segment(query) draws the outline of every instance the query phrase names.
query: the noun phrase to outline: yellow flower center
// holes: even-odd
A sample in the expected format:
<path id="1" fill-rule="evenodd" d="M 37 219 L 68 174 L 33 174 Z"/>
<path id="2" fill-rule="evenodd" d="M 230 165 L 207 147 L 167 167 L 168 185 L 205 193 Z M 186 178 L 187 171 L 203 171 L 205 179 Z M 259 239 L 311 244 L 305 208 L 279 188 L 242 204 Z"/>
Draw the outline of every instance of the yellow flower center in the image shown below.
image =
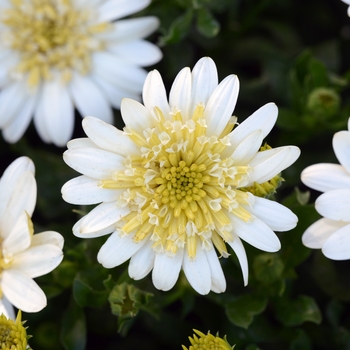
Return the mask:
<path id="1" fill-rule="evenodd" d="M 122 235 L 135 232 L 134 241 L 138 242 L 148 237 L 154 242 L 153 247 L 156 251 L 165 252 L 172 257 L 179 248 L 185 247 L 191 259 L 195 257 L 199 237 L 203 249 L 211 249 L 211 241 L 222 255 L 227 256 L 225 241 L 233 241 L 232 227 L 228 212 L 246 221 L 252 216 L 242 205 L 248 204 L 248 194 L 238 189 L 247 183 L 248 166 L 236 164 L 233 158 L 220 156 L 229 144 L 227 134 L 232 130 L 233 124 L 229 123 L 223 133 L 219 136 L 207 136 L 207 125 L 203 117 L 204 106 L 197 106 L 191 118 L 186 120 L 180 111 L 172 113 L 171 120 L 166 120 L 162 112 L 156 107 L 152 112 L 156 127 L 144 129 L 143 135 L 127 127 L 123 130 L 140 148 L 140 156 L 129 156 L 125 162 L 126 170 L 116 172 L 112 179 L 100 181 L 103 188 L 126 189 L 117 202 L 120 207 L 129 207 L 131 212 L 124 217 L 119 229 Z"/>
<path id="2" fill-rule="evenodd" d="M 189 339 L 192 345 L 188 348 L 184 346 L 182 346 L 183 350 L 231 350 L 233 349 L 226 340 L 221 338 L 217 336 L 216 337 L 208 332 L 208 334 L 205 334 L 197 330 L 193 331 L 198 335 L 197 337 L 194 333 L 193 338 L 189 337 Z"/>
<path id="3" fill-rule="evenodd" d="M 12 319 L 7 319 L 4 315 L 0 315 L 0 350 L 23 350 L 27 348 L 27 338 L 26 329 L 23 325 L 21 321 L 21 312 L 19 309 L 16 321 L 10 320 Z"/>
<path id="4" fill-rule="evenodd" d="M 0 20 L 5 26 L 3 40 L 10 48 L 19 54 L 19 62 L 14 73 L 20 76 L 28 75 L 28 82 L 30 86 L 37 86 L 42 79 L 52 79 L 52 70 L 58 71 L 64 81 L 69 81 L 73 69 L 82 74 L 87 74 L 91 68 L 90 54 L 94 51 L 103 49 L 104 45 L 103 41 L 94 38 L 94 34 L 105 31 L 109 28 L 108 22 L 93 26 L 89 22 L 97 15 L 86 9 L 75 9 L 69 0 L 34 0 L 30 1 L 20 0 L 12 0 L 12 7 L 3 11 Z"/>

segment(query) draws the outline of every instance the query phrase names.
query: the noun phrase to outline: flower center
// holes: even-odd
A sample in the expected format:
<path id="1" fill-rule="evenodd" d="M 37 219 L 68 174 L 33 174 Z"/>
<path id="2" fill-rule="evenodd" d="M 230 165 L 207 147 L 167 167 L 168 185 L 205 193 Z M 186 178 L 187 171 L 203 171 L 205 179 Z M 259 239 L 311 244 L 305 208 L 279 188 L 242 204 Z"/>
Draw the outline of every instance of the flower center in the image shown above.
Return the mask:
<path id="1" fill-rule="evenodd" d="M 233 349 L 229 344 L 226 339 L 226 337 L 222 338 L 221 337 L 212 335 L 209 331 L 207 335 L 197 330 L 193 330 L 196 334 L 193 335 L 193 338 L 189 337 L 189 339 L 192 345 L 188 348 L 184 346 L 182 346 L 183 350 L 231 350 Z"/>
<path id="2" fill-rule="evenodd" d="M 225 241 L 233 240 L 233 228 L 228 215 L 230 213 L 246 221 L 252 216 L 243 206 L 248 204 L 249 194 L 238 189 L 247 183 L 248 166 L 236 164 L 233 158 L 220 156 L 228 145 L 227 135 L 231 130 L 234 124 L 229 124 L 221 136 L 207 136 L 207 126 L 203 117 L 204 106 L 197 106 L 191 118 L 186 120 L 179 110 L 171 114 L 171 120 L 165 118 L 162 112 L 156 107 L 152 112 L 156 127 L 147 129 L 141 134 L 127 127 L 123 130 L 140 148 L 140 156 L 129 156 L 125 163 L 126 171 L 116 171 L 112 179 L 100 181 L 103 188 L 126 189 L 117 202 L 120 207 L 129 207 L 130 213 L 124 217 L 119 229 L 121 234 L 135 232 L 134 241 L 138 242 L 148 237 L 154 242 L 153 247 L 156 251 L 165 252 L 172 257 L 179 248 L 186 246 L 190 258 L 195 258 L 198 241 L 204 249 L 211 249 L 213 243 L 222 255 L 227 256 Z"/>
<path id="3" fill-rule="evenodd" d="M 63 80 L 68 81 L 71 77 L 72 70 L 76 70 L 82 74 L 87 74 L 91 68 L 90 54 L 94 51 L 103 49 L 104 42 L 93 37 L 93 35 L 108 29 L 108 22 L 93 26 L 90 22 L 93 18 L 93 13 L 84 9 L 75 9 L 69 0 L 34 0 L 29 2 L 22 0 L 12 0 L 12 7 L 3 11 L 0 20 L 5 26 L 3 41 L 13 50 L 19 54 L 19 63 L 14 72 L 19 76 L 28 76 L 28 82 L 30 86 L 37 86 L 42 79 L 52 79 L 52 70 L 60 72 Z"/>
<path id="4" fill-rule="evenodd" d="M 27 345 L 27 337 L 26 330 L 23 326 L 21 320 L 21 311 L 19 311 L 17 316 L 16 321 L 10 320 L 12 319 L 7 319 L 4 315 L 0 315 L 0 348 L 4 350 L 22 350 L 26 349 Z"/>

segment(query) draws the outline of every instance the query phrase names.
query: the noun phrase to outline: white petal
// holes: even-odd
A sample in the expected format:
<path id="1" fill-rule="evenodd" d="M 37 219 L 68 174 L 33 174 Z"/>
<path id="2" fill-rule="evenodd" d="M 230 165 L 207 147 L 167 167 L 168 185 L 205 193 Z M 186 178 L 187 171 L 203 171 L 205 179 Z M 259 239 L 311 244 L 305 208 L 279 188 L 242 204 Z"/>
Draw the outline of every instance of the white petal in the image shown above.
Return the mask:
<path id="1" fill-rule="evenodd" d="M 86 176 L 101 180 L 112 179 L 114 174 L 119 171 L 126 170 L 122 163 L 125 158 L 117 154 L 106 151 L 100 149 L 92 148 L 77 148 L 75 149 L 66 151 L 63 155 L 63 158 L 67 165 Z"/>
<path id="2" fill-rule="evenodd" d="M 8 236 L 3 240 L 2 245 L 3 253 L 4 255 L 11 254 L 16 254 L 27 249 L 30 245 L 32 232 L 30 231 L 29 220 L 28 214 L 26 212 L 22 212 L 18 219 L 18 220 Z"/>
<path id="3" fill-rule="evenodd" d="M 182 115 L 185 120 L 190 119 L 191 115 L 189 115 L 191 105 L 192 91 L 192 77 L 190 69 L 187 67 L 181 70 L 176 77 L 172 85 L 169 96 L 169 104 L 171 108 L 176 110 L 174 111 L 180 110 Z"/>
<path id="4" fill-rule="evenodd" d="M 256 155 L 249 163 L 249 166 L 253 168 L 253 171 L 249 175 L 249 183 L 245 186 L 252 186 L 254 182 L 261 183 L 265 182 L 271 179 L 296 161 L 300 154 L 300 148 L 293 146 L 285 146 L 258 152 Z"/>
<path id="5" fill-rule="evenodd" d="M 136 243 L 133 241 L 134 233 L 131 233 L 122 237 L 119 234 L 117 230 L 110 236 L 101 248 L 97 256 L 98 262 L 106 268 L 112 268 L 118 266 L 126 261 L 140 249 L 141 249 L 148 239 L 146 238 L 140 242 Z"/>
<path id="6" fill-rule="evenodd" d="M 67 144 L 68 151 L 69 150 L 71 150 L 79 148 L 100 148 L 95 144 L 88 138 L 78 138 L 76 139 L 70 140 Z"/>
<path id="7" fill-rule="evenodd" d="M 49 131 L 47 127 L 47 121 L 46 123 L 47 116 L 45 111 L 44 100 L 42 97 L 42 93 L 43 89 L 40 85 L 37 90 L 38 98 L 38 99 L 34 113 L 34 124 L 37 132 L 42 140 L 46 143 L 51 143 L 51 140 Z"/>
<path id="8" fill-rule="evenodd" d="M 72 80 L 70 81 L 69 88 L 71 94 L 75 105 L 82 117 L 86 116 L 91 115 L 100 119 L 104 120 L 105 122 L 112 123 L 113 119 L 112 111 L 110 106 L 106 98 L 101 91 L 92 81 L 89 77 L 78 75 L 80 74 L 74 74 Z"/>
<path id="9" fill-rule="evenodd" d="M 9 319 L 15 320 L 16 318 L 15 311 L 14 313 L 14 308 L 10 302 L 9 302 L 5 296 L 3 296 L 0 300 L 0 315 L 3 314 Z"/>
<path id="10" fill-rule="evenodd" d="M 301 174 L 301 179 L 303 183 L 309 187 L 318 191 L 325 192 L 336 189 L 345 188 L 350 188 L 350 175 L 343 166 L 337 164 L 333 164 L 322 163 L 318 164 L 315 164 L 305 168 Z"/>
<path id="11" fill-rule="evenodd" d="M 329 237 L 335 232 L 349 223 L 342 222 L 338 221 L 334 221 L 326 218 L 321 218 L 314 223 L 309 227 L 307 229 L 303 234 L 302 238 L 302 242 L 306 247 L 314 249 L 321 249 L 324 244 Z"/>
<path id="12" fill-rule="evenodd" d="M 35 107 L 37 102 L 37 94 L 35 94 L 26 99 L 16 117 L 9 122 L 3 130 L 3 136 L 6 141 L 10 143 L 14 143 L 18 141 L 22 137 L 28 126 L 33 116 Z"/>
<path id="13" fill-rule="evenodd" d="M 244 285 L 245 287 L 248 283 L 249 272 L 248 269 L 248 263 L 246 254 L 245 249 L 239 237 L 237 235 L 232 242 L 227 242 L 231 247 L 234 251 L 237 257 L 241 267 L 243 277 Z"/>
<path id="14" fill-rule="evenodd" d="M 215 89 L 209 99 L 205 108 L 204 114 L 204 118 L 207 122 L 207 129 L 208 135 L 220 135 L 226 126 L 229 121 L 231 117 L 236 104 L 237 99 L 239 90 L 239 82 L 238 77 L 234 75 L 230 75 L 225 78 Z"/>
<path id="15" fill-rule="evenodd" d="M 141 10 L 148 6 L 150 4 L 150 0 L 136 0 L 132 1 L 128 0 L 121 0 L 117 1 L 113 0 L 108 0 L 102 4 L 104 5 L 98 7 L 98 15 L 97 22 L 104 22 L 114 20 L 132 14 Z"/>
<path id="16" fill-rule="evenodd" d="M 263 134 L 263 139 L 267 136 L 273 127 L 277 120 L 278 110 L 277 106 L 273 103 L 267 103 L 256 111 L 235 128 L 229 135 L 231 146 L 234 149 L 249 135 L 256 130 L 260 130 Z"/>
<path id="17" fill-rule="evenodd" d="M 192 109 L 190 112 L 192 115 L 197 104 L 201 104 L 206 105 L 208 100 L 218 84 L 218 76 L 216 66 L 213 60 L 209 57 L 204 57 L 199 60 L 194 67 L 192 73 Z"/>
<path id="18" fill-rule="evenodd" d="M 47 130 L 50 140 L 57 146 L 63 147 L 72 136 L 74 127 L 74 109 L 73 104 L 68 92 L 67 86 L 62 83 L 59 78 L 51 80 L 45 82 L 43 85 L 40 104 L 42 104 L 41 108 L 44 115 L 44 121 L 46 125 L 45 129 Z"/>
<path id="19" fill-rule="evenodd" d="M 196 255 L 194 259 L 190 259 L 186 251 L 184 252 L 183 265 L 183 269 L 188 281 L 193 288 L 201 295 L 205 295 L 209 293 L 211 289 L 211 270 L 205 253 L 201 247 L 199 241 L 197 243 Z"/>
<path id="20" fill-rule="evenodd" d="M 11 267 L 13 269 L 19 270 L 27 275 L 32 278 L 38 277 L 46 274 L 50 272 L 54 269 L 59 265 L 63 258 L 63 254 L 61 249 L 56 246 L 52 244 L 42 244 L 44 245 L 36 246 L 32 247 L 23 252 L 16 255 L 15 256 L 12 262 Z"/>
<path id="21" fill-rule="evenodd" d="M 274 252 L 278 251 L 281 247 L 280 241 L 276 235 L 264 222 L 253 216 L 248 222 L 245 222 L 234 215 L 229 213 L 229 217 L 232 223 L 233 221 L 234 233 L 238 236 L 245 241 L 258 249 L 268 252 Z"/>
<path id="22" fill-rule="evenodd" d="M 31 247 L 44 245 L 45 244 L 50 244 L 55 246 L 62 250 L 63 248 L 64 243 L 64 239 L 62 235 L 57 232 L 53 231 L 43 231 L 45 232 L 38 233 L 33 235 L 31 243 Z"/>
<path id="23" fill-rule="evenodd" d="M 350 222 L 350 189 L 339 189 L 335 190 L 332 190 L 322 194 L 317 199 L 315 203 L 316 210 L 323 216 L 333 220 L 339 220 L 343 221 Z"/>
<path id="24" fill-rule="evenodd" d="M 149 238 L 144 246 L 135 253 L 131 258 L 128 269 L 129 276 L 135 280 L 139 280 L 145 277 L 152 269 L 154 265 L 155 253 L 152 247 L 153 243 Z"/>
<path id="25" fill-rule="evenodd" d="M 281 232 L 290 230 L 294 228 L 297 224 L 298 218 L 291 210 L 277 202 L 259 197 L 255 197 L 254 204 L 250 207 L 245 208 L 259 219 L 269 226 L 273 231 L 279 231 Z"/>
<path id="26" fill-rule="evenodd" d="M 171 289 L 175 284 L 179 276 L 182 264 L 184 251 L 181 247 L 173 257 L 169 257 L 166 253 L 157 253 L 155 256 L 154 267 L 152 273 L 152 280 L 155 287 L 160 290 L 167 291 Z"/>
<path id="27" fill-rule="evenodd" d="M 86 205 L 95 204 L 103 202 L 107 202 L 116 201 L 119 197 L 126 189 L 112 189 L 102 188 L 100 182 L 97 180 L 83 175 L 78 177 L 77 177 L 70 180 L 64 184 L 61 190 L 63 199 L 67 202 L 72 204 L 81 205 Z"/>
<path id="28" fill-rule="evenodd" d="M 211 282 L 211 290 L 215 292 L 216 293 L 223 293 L 226 289 L 226 282 L 221 265 L 219 261 L 219 259 L 215 251 L 214 247 L 208 251 L 204 251 L 210 268 Z"/>
<path id="29" fill-rule="evenodd" d="M 20 271 L 9 268 L 11 269 L 4 269 L 2 273 L 1 287 L 4 294 L 11 304 L 25 312 L 36 312 L 41 311 L 45 307 L 47 303 L 45 294 L 35 282 L 28 276 L 24 273 Z"/>
<path id="30" fill-rule="evenodd" d="M 337 158 L 341 164 L 346 169 L 349 174 L 350 172 L 350 131 L 341 131 L 336 133 L 333 137 L 333 147 L 335 154 Z"/>
<path id="31" fill-rule="evenodd" d="M 92 117 L 85 117 L 82 123 L 83 127 L 86 134 L 96 145 L 105 150 L 113 152 L 124 156 L 133 155 L 138 155 L 140 152 L 139 148 L 131 139 L 131 138 L 120 130 L 111 125 L 106 123 L 99 119 Z"/>
<path id="32" fill-rule="evenodd" d="M 153 118 L 151 116 L 150 112 L 140 103 L 136 101 L 126 98 L 122 100 L 121 107 L 121 112 L 123 120 L 126 126 L 132 130 L 136 131 L 142 135 L 143 131 L 148 127 L 152 126 L 152 122 Z"/>
<path id="33" fill-rule="evenodd" d="M 323 254 L 327 257 L 334 260 L 345 260 L 350 259 L 350 251 L 349 247 L 350 243 L 350 225 L 346 225 L 338 230 L 332 235 L 327 239 L 322 248 Z"/>
<path id="34" fill-rule="evenodd" d="M 162 53 L 160 49 L 154 44 L 144 40 L 140 39 L 130 42 L 120 43 L 113 45 L 113 44 L 109 46 L 109 50 L 119 57 L 123 59 L 127 62 L 131 64 L 144 67 L 148 66 L 153 65 L 160 61 L 162 57 Z"/>
<path id="35" fill-rule="evenodd" d="M 72 230 L 74 235 L 77 237 L 86 239 L 100 237 L 111 233 L 115 231 L 116 227 L 115 223 L 114 223 L 107 227 L 105 227 L 100 230 L 98 230 L 93 232 L 81 234 L 80 231 L 80 225 L 83 219 L 82 217 L 81 219 L 76 222 Z"/>
<path id="36" fill-rule="evenodd" d="M 170 108 L 167 99 L 166 91 L 164 85 L 162 78 L 160 74 L 157 70 L 153 70 L 148 74 L 144 84 L 143 91 L 143 99 L 145 107 L 149 110 L 156 106 L 161 110 L 166 118 L 170 112 Z"/>
<path id="37" fill-rule="evenodd" d="M 86 215 L 82 219 L 80 223 L 80 231 L 79 229 L 81 235 L 98 231 L 109 226 L 118 222 L 121 218 L 130 213 L 130 208 L 126 207 L 121 208 L 117 207 L 116 202 L 108 202 L 106 203 L 102 203 L 93 209 Z"/>

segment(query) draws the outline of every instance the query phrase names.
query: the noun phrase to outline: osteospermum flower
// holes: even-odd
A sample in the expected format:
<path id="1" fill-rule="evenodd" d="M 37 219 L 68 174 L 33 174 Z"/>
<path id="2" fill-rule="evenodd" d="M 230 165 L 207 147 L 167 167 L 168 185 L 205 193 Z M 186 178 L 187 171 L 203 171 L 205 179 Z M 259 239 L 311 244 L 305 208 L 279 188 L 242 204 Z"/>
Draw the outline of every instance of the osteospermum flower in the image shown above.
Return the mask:
<path id="1" fill-rule="evenodd" d="M 323 217 L 310 226 L 305 232 L 302 237 L 302 241 L 305 246 L 316 249 L 322 249 L 323 254 L 330 259 L 339 260 L 350 259 L 350 160 L 349 156 L 350 146 L 350 131 L 340 131 L 336 133 L 333 138 L 333 148 L 336 156 L 340 164 L 321 163 L 309 166 L 302 172 L 301 177 L 302 182 L 311 188 L 324 193 L 318 197 L 315 203 L 316 209 Z M 348 124 L 348 129 L 350 130 L 350 118 Z"/>
<path id="2" fill-rule="evenodd" d="M 191 346 L 188 348 L 183 345 L 182 346 L 183 350 L 230 350 L 234 349 L 234 346 L 231 347 L 229 343 L 227 342 L 226 337 L 222 338 L 221 337 L 212 335 L 209 331 L 207 335 L 199 331 L 194 329 L 193 331 L 197 334 L 193 334 L 193 338 L 189 337 L 190 342 Z"/>
<path id="3" fill-rule="evenodd" d="M 3 314 L 0 315 L 0 348 L 3 350 L 23 350 L 27 349 L 27 343 L 28 335 L 27 337 L 26 327 L 23 326 L 24 322 L 21 321 L 21 310 L 19 310 L 15 321 L 11 319 L 9 319 Z"/>
<path id="4" fill-rule="evenodd" d="M 71 137 L 74 126 L 74 105 L 82 116 L 93 115 L 107 122 L 112 123 L 112 113 L 111 106 L 119 108 L 122 97 L 139 98 L 146 75 L 146 71 L 139 67 L 150 65 L 159 61 L 162 55 L 158 47 L 142 39 L 155 30 L 160 25 L 156 17 L 147 17 L 119 20 L 120 18 L 134 13 L 148 6 L 151 0 L 103 0 L 98 2 L 81 0 L 24 0 L 8 1 L 0 1 L 0 96 L 0 126 L 5 140 L 12 143 L 18 141 L 25 131 L 33 115 L 36 128 L 40 136 L 45 142 L 63 146 Z"/>
<path id="5" fill-rule="evenodd" d="M 171 89 L 168 103 L 160 74 L 156 71 L 150 72 L 144 85 L 143 94 L 144 105 L 131 99 L 122 99 L 121 111 L 126 127 L 121 131 L 93 117 L 83 119 L 83 127 L 88 138 L 74 140 L 68 143 L 68 150 L 64 154 L 64 162 L 83 175 L 69 181 L 62 187 L 63 199 L 74 204 L 100 204 L 74 225 L 73 232 L 77 237 L 90 238 L 112 233 L 98 254 L 98 260 L 106 269 L 118 266 L 130 258 L 129 275 L 135 279 L 141 279 L 153 269 L 152 275 L 154 286 L 162 291 L 173 288 L 182 267 L 193 289 L 204 295 L 210 291 L 223 292 L 227 286 L 214 246 L 222 257 L 229 256 L 226 243 L 234 250 L 241 264 L 245 285 L 248 279 L 248 263 L 241 239 L 264 251 L 276 251 L 280 249 L 280 242 L 273 230 L 284 231 L 296 226 L 297 218 L 290 210 L 273 201 L 256 197 L 242 188 L 266 182 L 295 161 L 299 155 L 299 149 L 293 146 L 282 147 L 259 152 L 262 141 L 272 128 L 277 118 L 277 107 L 272 103 L 265 105 L 232 131 L 235 120 L 231 115 L 236 103 L 239 87 L 238 77 L 230 75 L 219 84 L 215 64 L 210 58 L 203 58 L 195 66 L 192 72 L 186 67 L 178 74 Z"/>
<path id="6" fill-rule="evenodd" d="M 48 231 L 33 235 L 33 226 L 31 219 L 36 200 L 36 184 L 34 176 L 34 164 L 28 157 L 21 157 L 14 161 L 6 170 L 0 180 L 0 312 L 14 320 L 14 313 L 12 305 L 26 312 L 38 312 L 46 306 L 46 296 L 39 286 L 32 279 L 46 274 L 54 269 L 62 260 L 63 237 L 59 233 L 52 231 Z"/>

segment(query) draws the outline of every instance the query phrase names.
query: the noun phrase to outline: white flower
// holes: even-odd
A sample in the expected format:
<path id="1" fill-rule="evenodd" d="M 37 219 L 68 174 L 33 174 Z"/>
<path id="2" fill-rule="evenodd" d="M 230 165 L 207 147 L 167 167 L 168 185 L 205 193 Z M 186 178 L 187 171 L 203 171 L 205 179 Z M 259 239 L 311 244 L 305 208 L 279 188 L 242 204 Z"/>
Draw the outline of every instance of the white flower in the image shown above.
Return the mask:
<path id="1" fill-rule="evenodd" d="M 21 138 L 33 116 L 36 129 L 43 141 L 63 147 L 72 136 L 74 125 L 74 106 L 82 116 L 93 115 L 111 124 L 113 118 L 111 106 L 119 108 L 122 97 L 138 99 L 146 76 L 146 71 L 140 67 L 154 64 L 160 60 L 162 55 L 158 47 L 142 39 L 154 31 L 160 25 L 156 17 L 147 17 L 119 20 L 120 18 L 137 12 L 149 5 L 150 0 L 103 0 L 99 1 L 87 0 L 0 0 L 0 90 L 0 127 L 7 142 L 16 142 Z"/>
<path id="2" fill-rule="evenodd" d="M 61 263 L 62 257 L 63 238 L 58 232 L 48 231 L 33 235 L 33 225 L 30 219 L 36 202 L 36 184 L 34 176 L 34 165 L 28 157 L 21 157 L 14 161 L 6 170 L 0 180 L 0 308 L 0 312 L 15 320 L 13 306 L 26 312 L 38 312 L 46 306 L 46 296 L 38 285 L 32 279 L 48 273 Z"/>
<path id="3" fill-rule="evenodd" d="M 348 5 L 349 5 L 347 12 L 349 17 L 350 17 L 350 0 L 340 0 L 342 1 Z"/>
<path id="4" fill-rule="evenodd" d="M 143 278 L 153 269 L 152 276 L 155 287 L 161 290 L 168 290 L 173 287 L 182 268 L 189 282 L 198 293 L 206 294 L 210 291 L 223 292 L 227 286 L 215 249 L 224 257 L 228 256 L 225 242 L 234 250 L 241 264 L 245 285 L 248 280 L 248 267 L 246 254 L 241 239 L 264 251 L 274 252 L 280 249 L 280 241 L 272 230 L 283 231 L 293 228 L 298 219 L 290 210 L 275 202 L 254 196 L 250 193 L 242 191 L 243 187 L 267 181 L 294 162 L 299 155 L 299 148 L 292 146 L 282 147 L 259 152 L 262 141 L 274 125 L 277 117 L 277 107 L 272 102 L 261 108 L 231 132 L 235 122 L 231 115 L 236 103 L 239 87 L 238 77 L 230 75 L 218 85 L 216 66 L 210 58 L 202 58 L 195 66 L 192 72 L 186 67 L 178 74 L 171 89 L 168 103 L 162 79 L 157 70 L 148 74 L 143 91 L 144 105 L 130 99 L 122 99 L 121 111 L 126 127 L 121 131 L 93 117 L 83 119 L 83 127 L 88 138 L 72 140 L 68 144 L 68 150 L 64 154 L 64 162 L 83 175 L 67 182 L 62 188 L 63 198 L 72 204 L 100 204 L 74 225 L 73 232 L 77 237 L 90 238 L 112 233 L 98 254 L 98 261 L 107 269 L 121 264 L 130 258 L 129 275 L 136 280 Z"/>
<path id="5" fill-rule="evenodd" d="M 330 259 L 339 260 L 350 259 L 350 131 L 340 131 L 333 136 L 333 148 L 336 156 L 340 164 L 321 163 L 309 166 L 302 172 L 301 177 L 302 182 L 311 188 L 324 193 L 318 197 L 315 203 L 316 209 L 323 217 L 308 228 L 303 235 L 302 240 L 304 245 L 310 248 L 318 249 L 322 249 L 323 254 Z M 350 130 L 350 118 L 348 124 L 348 129 Z"/>

